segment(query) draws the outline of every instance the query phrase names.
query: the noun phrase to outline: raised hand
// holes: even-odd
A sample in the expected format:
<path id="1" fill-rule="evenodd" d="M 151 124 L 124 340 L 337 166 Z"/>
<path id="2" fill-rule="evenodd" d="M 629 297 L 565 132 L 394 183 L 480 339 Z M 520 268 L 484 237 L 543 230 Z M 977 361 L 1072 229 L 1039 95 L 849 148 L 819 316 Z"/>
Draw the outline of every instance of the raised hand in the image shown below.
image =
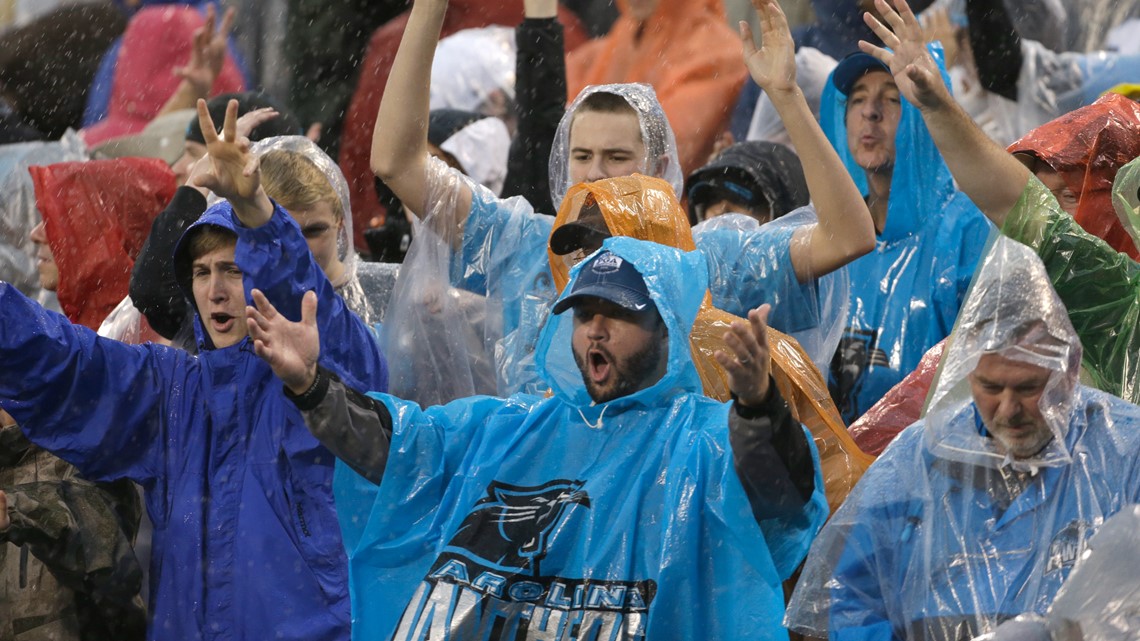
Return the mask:
<path id="1" fill-rule="evenodd" d="M 191 185 L 208 189 L 231 203 L 240 221 L 248 227 L 257 227 L 268 221 L 273 213 L 273 205 L 261 187 L 258 161 L 250 152 L 250 143 L 247 137 L 237 135 L 237 123 L 238 101 L 232 99 L 228 103 L 222 130 L 219 134 L 215 127 L 204 100 L 198 100 L 197 105 L 199 121 L 207 149 L 208 169 L 194 176 L 188 181 Z"/>
<path id="2" fill-rule="evenodd" d="M 255 306 L 246 306 L 247 326 L 257 355 L 266 361 L 288 388 L 296 394 L 303 394 L 311 387 L 316 377 L 318 359 L 320 354 L 319 331 L 316 323 L 317 297 L 313 291 L 306 292 L 302 300 L 302 317 L 300 322 L 293 322 L 279 313 L 260 290 L 254 289 L 252 295 Z"/>
<path id="3" fill-rule="evenodd" d="M 868 12 L 864 14 L 864 21 L 885 44 L 886 49 L 861 40 L 858 45 L 862 51 L 877 58 L 888 66 L 901 93 L 914 105 L 920 109 L 939 108 L 951 102 L 952 98 L 942 79 L 940 69 L 926 48 L 926 33 L 905 0 L 894 0 L 894 8 L 885 0 L 874 0 L 885 24 Z"/>
<path id="4" fill-rule="evenodd" d="M 767 320 L 772 306 L 765 304 L 748 312 L 748 322 L 734 321 L 730 331 L 725 333 L 724 338 L 726 345 L 732 350 L 732 355 L 718 350 L 714 355 L 719 364 L 723 367 L 728 375 L 729 389 L 744 406 L 757 407 L 766 401 L 769 392 L 771 365 L 770 350 L 767 339 Z"/>
<path id="5" fill-rule="evenodd" d="M 745 63 L 753 80 L 768 94 L 796 91 L 797 87 L 794 43 L 785 16 L 775 0 L 751 0 L 761 19 L 761 27 L 762 47 L 756 47 L 749 23 L 742 21 L 738 24 Z"/>
<path id="6" fill-rule="evenodd" d="M 190 83 L 198 96 L 208 96 L 216 79 L 221 72 L 227 51 L 227 39 L 234 20 L 235 10 L 231 6 L 223 15 L 220 27 L 215 31 L 217 15 L 213 4 L 207 6 L 205 24 L 194 32 L 190 58 L 186 66 L 175 68 L 174 73 Z"/>

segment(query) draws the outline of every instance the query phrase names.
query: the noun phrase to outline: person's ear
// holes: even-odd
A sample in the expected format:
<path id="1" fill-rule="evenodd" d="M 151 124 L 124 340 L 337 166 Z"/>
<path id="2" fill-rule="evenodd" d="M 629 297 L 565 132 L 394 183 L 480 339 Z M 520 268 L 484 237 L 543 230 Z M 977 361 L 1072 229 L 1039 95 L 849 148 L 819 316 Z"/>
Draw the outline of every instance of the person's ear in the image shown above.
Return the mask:
<path id="1" fill-rule="evenodd" d="M 660 178 L 664 178 L 671 164 L 671 157 L 667 154 L 663 154 L 656 159 L 655 169 L 652 173 L 652 176 Z"/>

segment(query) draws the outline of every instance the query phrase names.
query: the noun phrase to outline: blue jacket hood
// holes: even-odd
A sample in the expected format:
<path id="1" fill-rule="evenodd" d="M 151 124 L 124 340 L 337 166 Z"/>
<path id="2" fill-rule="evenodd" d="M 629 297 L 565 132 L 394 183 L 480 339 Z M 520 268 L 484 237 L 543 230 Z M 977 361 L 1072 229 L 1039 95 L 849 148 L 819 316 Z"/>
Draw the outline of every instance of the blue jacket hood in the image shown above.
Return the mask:
<path id="1" fill-rule="evenodd" d="M 184 295 L 189 302 L 195 318 L 194 327 L 196 342 L 199 349 L 213 349 L 214 347 L 202 323 L 192 291 L 191 274 L 192 259 L 189 255 L 189 242 L 192 236 L 204 226 L 214 226 L 233 233 L 236 244 L 237 239 L 237 226 L 232 207 L 228 202 L 223 200 L 210 207 L 198 220 L 185 230 L 176 247 L 173 255 L 175 278 Z"/>
<path id="2" fill-rule="evenodd" d="M 666 374 L 656 384 L 628 396 L 610 401 L 606 406 L 639 404 L 652 406 L 660 403 L 660 399 L 681 392 L 701 393 L 701 382 L 692 360 L 689 336 L 707 287 L 707 267 L 703 256 L 697 251 L 687 252 L 655 243 L 624 237 L 612 237 L 601 246 L 633 264 L 644 279 L 654 302 L 668 329 L 668 362 Z M 593 405 L 570 348 L 573 331 L 573 312 L 568 310 L 562 314 L 551 316 L 542 331 L 536 350 L 536 361 L 539 373 L 559 398 L 581 409 Z M 571 279 L 562 296 L 570 295 L 584 261 L 571 270 Z"/>
<path id="3" fill-rule="evenodd" d="M 888 242 L 909 236 L 920 230 L 925 222 L 915 213 L 922 212 L 928 215 L 942 210 L 955 194 L 952 177 L 917 108 L 900 96 L 902 109 L 895 140 L 896 155 L 886 224 L 878 239 Z M 865 171 L 852 158 L 847 141 L 846 116 L 847 97 L 838 91 L 832 81 L 834 72 L 826 83 L 822 94 L 820 114 L 821 127 L 848 169 L 850 175 L 865 197 L 868 193 Z M 950 80 L 944 65 L 941 45 L 933 44 L 927 47 L 939 68 L 946 86 L 950 87 Z"/>

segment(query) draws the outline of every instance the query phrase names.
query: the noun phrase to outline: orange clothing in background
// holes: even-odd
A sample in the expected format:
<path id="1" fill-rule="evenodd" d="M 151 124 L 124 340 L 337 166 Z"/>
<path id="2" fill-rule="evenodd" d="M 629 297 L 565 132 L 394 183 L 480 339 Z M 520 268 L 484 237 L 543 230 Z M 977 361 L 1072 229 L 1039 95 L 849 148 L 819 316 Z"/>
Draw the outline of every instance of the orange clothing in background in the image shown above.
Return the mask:
<path id="1" fill-rule="evenodd" d="M 687 175 L 705 164 L 712 151 L 715 139 L 726 127 L 747 72 L 743 63 L 739 36 L 728 26 L 722 0 L 660 0 L 652 16 L 642 24 L 632 17 L 628 0 L 617 0 L 621 15 L 607 36 L 589 42 L 567 55 L 568 96 L 574 97 L 587 85 L 614 83 L 641 82 L 652 85 L 675 132 L 683 173 Z"/>

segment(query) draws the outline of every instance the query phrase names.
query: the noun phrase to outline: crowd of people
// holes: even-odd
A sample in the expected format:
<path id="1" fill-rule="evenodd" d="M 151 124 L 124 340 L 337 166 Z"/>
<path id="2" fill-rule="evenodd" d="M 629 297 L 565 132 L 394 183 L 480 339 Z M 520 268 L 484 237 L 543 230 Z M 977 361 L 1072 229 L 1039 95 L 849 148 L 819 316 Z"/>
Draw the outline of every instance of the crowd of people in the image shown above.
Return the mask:
<path id="1" fill-rule="evenodd" d="M 275 98 L 234 38 L 242 3 L 102 0 L 64 4 L 0 33 L 0 508 L 0 641 L 139 639 L 637 640 L 641 639 L 1108 640 L 1138 635 L 1137 541 L 1126 534 L 1140 513 L 1140 49 L 1140 2 L 1109 12 L 1037 2 L 818 0 L 815 23 L 792 27 L 779 0 L 749 0 L 750 20 L 729 26 L 724 0 L 511 1 L 413 0 L 390 11 L 333 1 L 288 56 L 307 85 Z M 307 0 L 289 0 L 289 29 L 316 10 Z M 1054 19 L 1099 16 L 1084 32 Z M 362 24 L 334 24 L 339 4 Z"/>

